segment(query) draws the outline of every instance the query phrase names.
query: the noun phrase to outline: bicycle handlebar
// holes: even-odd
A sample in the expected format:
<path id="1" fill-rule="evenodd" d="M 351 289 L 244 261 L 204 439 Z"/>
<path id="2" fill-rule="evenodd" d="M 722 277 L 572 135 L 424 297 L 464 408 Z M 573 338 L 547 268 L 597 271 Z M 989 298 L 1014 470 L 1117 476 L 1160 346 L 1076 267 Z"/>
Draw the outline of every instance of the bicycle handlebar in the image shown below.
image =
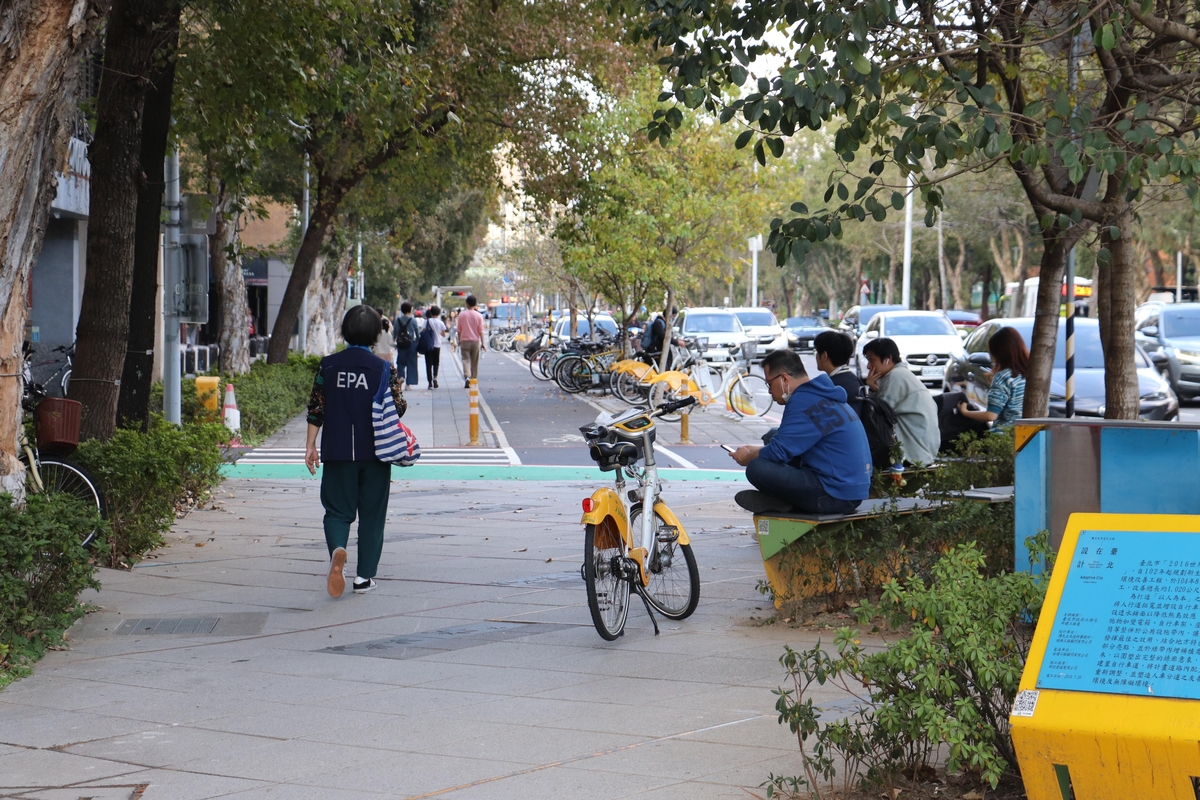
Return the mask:
<path id="1" fill-rule="evenodd" d="M 659 416 L 677 411 L 697 403 L 697 398 L 690 396 L 678 400 L 665 403 L 659 406 L 654 412 L 654 416 Z"/>

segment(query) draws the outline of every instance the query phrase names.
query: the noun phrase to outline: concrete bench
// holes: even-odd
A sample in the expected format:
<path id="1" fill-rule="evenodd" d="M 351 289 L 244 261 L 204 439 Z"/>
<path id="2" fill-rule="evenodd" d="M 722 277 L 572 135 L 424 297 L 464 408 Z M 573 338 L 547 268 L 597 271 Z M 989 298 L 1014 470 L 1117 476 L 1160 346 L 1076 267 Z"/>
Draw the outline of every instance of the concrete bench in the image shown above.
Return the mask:
<path id="1" fill-rule="evenodd" d="M 915 515 L 932 512 L 953 499 L 963 499 L 992 504 L 1012 501 L 1014 494 L 1013 486 L 974 489 L 931 497 L 875 498 L 866 500 L 851 514 L 817 514 L 802 512 L 758 514 L 754 516 L 754 523 L 767 578 L 773 592 L 777 609 L 787 599 L 810 596 L 836 591 L 839 587 L 818 582 L 813 579 L 820 571 L 819 557 L 813 553 L 801 556 L 791 551 L 791 545 L 812 531 L 819 529 L 825 532 L 832 532 L 861 521 L 879 517 Z"/>

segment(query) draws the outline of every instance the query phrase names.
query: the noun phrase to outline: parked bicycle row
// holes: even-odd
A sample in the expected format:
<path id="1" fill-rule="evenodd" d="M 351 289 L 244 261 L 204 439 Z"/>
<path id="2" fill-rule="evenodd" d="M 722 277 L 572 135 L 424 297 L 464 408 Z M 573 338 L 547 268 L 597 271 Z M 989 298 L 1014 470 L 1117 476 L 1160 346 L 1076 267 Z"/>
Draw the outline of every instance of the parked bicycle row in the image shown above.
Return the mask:
<path id="1" fill-rule="evenodd" d="M 628 357 L 628 349 L 613 336 L 599 332 L 594 340 L 576 339 L 555 343 L 544 331 L 530 340 L 523 353 L 534 379 L 554 382 L 567 394 L 594 391 L 611 394 L 632 406 L 642 406 L 654 409 L 687 398 L 693 398 L 700 409 L 715 408 L 744 418 L 765 415 L 773 404 L 765 378 L 750 371 L 757 344 L 745 342 L 721 346 L 719 359 L 704 337 L 677 338 L 666 345 L 668 350 L 665 363 L 661 352 L 645 351 L 635 357 Z M 679 413 L 666 413 L 661 419 L 677 422 Z"/>

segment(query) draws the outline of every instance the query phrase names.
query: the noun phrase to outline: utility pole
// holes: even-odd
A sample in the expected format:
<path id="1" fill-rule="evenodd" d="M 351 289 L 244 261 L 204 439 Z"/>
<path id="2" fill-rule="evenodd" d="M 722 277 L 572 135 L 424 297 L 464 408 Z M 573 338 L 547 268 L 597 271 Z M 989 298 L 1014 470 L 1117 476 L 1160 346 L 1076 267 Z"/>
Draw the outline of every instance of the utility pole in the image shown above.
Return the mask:
<path id="1" fill-rule="evenodd" d="M 907 191 L 905 203 L 905 224 L 903 254 L 902 305 L 908 310 L 911 306 L 911 283 L 912 249 L 913 205 L 914 181 L 911 171 L 907 176 Z"/>
<path id="2" fill-rule="evenodd" d="M 179 307 L 182 273 L 180 240 L 181 208 L 179 150 L 176 142 L 166 160 L 164 205 L 169 216 L 165 227 L 163 257 L 163 319 L 164 323 L 163 386 L 163 412 L 167 421 L 177 425 L 181 423 L 181 381 L 180 320 Z"/>
<path id="3" fill-rule="evenodd" d="M 365 303 L 365 277 L 363 272 L 362 259 L 362 242 L 361 233 L 358 235 L 357 248 L 357 266 L 356 268 L 358 288 L 358 299 Z"/>
<path id="4" fill-rule="evenodd" d="M 302 210 L 302 229 L 301 240 L 302 244 L 307 233 L 310 213 L 310 199 L 309 186 L 310 180 L 309 155 L 305 154 L 303 177 Z M 298 329 L 298 349 L 301 354 L 305 354 L 307 339 L 308 300 L 308 287 L 306 286 L 302 301 Z"/>
<path id="5" fill-rule="evenodd" d="M 948 289 L 947 282 L 947 272 L 944 248 L 943 215 L 939 210 L 937 227 L 938 247 L 938 255 L 941 296 L 941 306 L 943 310 L 947 309 L 949 305 Z"/>
<path id="6" fill-rule="evenodd" d="M 748 239 L 752 260 L 752 264 L 750 288 L 750 306 L 755 307 L 759 306 L 758 295 L 758 254 L 762 247 L 762 240 L 761 233 Z"/>
<path id="7" fill-rule="evenodd" d="M 1176 303 L 1182 303 L 1183 265 L 1183 255 L 1182 251 L 1177 251 L 1176 258 Z"/>

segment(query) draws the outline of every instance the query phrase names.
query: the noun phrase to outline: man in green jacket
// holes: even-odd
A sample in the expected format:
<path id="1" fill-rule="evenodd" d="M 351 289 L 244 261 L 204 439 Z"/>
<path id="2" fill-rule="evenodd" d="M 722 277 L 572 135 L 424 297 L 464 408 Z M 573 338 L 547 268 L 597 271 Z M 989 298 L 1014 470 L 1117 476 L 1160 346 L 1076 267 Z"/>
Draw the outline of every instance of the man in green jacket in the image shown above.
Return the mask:
<path id="1" fill-rule="evenodd" d="M 938 421 L 937 405 L 929 391 L 902 360 L 897 345 L 890 338 L 877 338 L 866 343 L 862 349 L 869 368 L 866 382 L 870 389 L 891 406 L 897 417 L 896 434 L 902 448 L 905 461 L 914 464 L 930 464 L 936 460 L 941 438 Z"/>

